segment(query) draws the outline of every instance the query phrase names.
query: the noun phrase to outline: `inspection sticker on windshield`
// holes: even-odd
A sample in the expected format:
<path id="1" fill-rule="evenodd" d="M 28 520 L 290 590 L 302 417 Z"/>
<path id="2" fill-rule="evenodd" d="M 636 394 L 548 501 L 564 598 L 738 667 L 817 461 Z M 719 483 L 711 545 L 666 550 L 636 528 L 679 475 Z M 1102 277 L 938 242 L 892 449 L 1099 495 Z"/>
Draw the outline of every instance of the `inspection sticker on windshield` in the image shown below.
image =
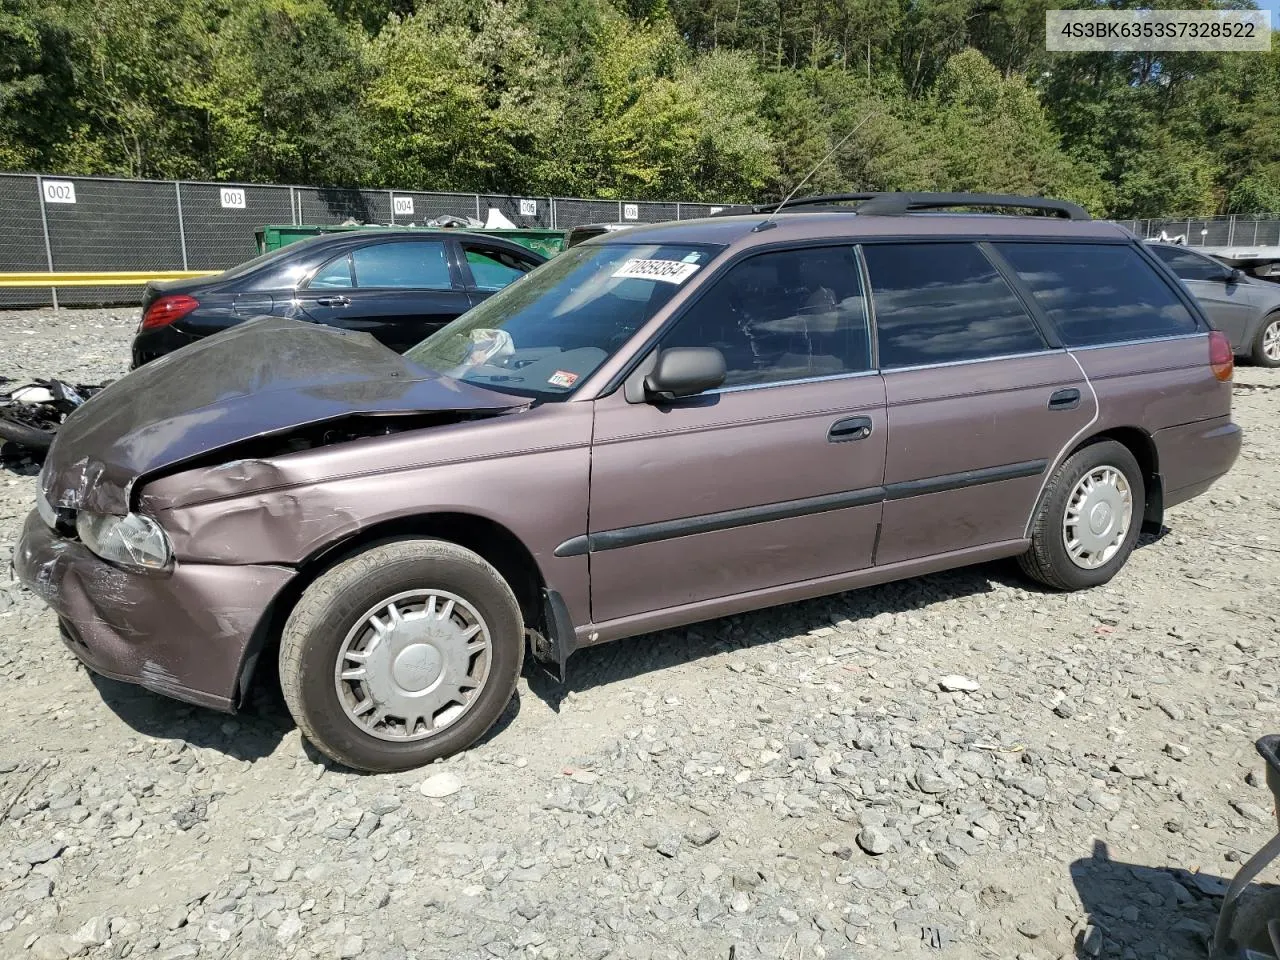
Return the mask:
<path id="1" fill-rule="evenodd" d="M 566 388 L 572 387 L 579 377 L 576 373 L 561 370 L 557 370 L 552 376 L 548 378 L 548 382 L 551 386 Z"/>
<path id="2" fill-rule="evenodd" d="M 634 278 L 655 280 L 678 285 L 683 283 L 699 269 L 698 265 L 679 261 L 669 260 L 636 259 L 627 262 L 611 276 L 615 278 Z"/>

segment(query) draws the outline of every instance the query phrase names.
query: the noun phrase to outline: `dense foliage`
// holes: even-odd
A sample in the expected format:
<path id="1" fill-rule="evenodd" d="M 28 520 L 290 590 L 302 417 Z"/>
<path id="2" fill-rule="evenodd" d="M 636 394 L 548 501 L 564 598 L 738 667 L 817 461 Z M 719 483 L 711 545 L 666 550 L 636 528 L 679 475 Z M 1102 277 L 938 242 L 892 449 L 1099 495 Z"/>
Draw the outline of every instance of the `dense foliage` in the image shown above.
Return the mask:
<path id="1" fill-rule="evenodd" d="M 757 200 L 787 191 L 861 119 L 867 122 L 814 177 L 812 189 L 979 189 L 1053 194 L 1083 201 L 1096 213 L 1120 217 L 1280 210 L 1280 44 L 1269 54 L 1049 54 L 1044 51 L 1044 0 L 328 0 L 0 0 L 0 169 L 682 200 Z"/>

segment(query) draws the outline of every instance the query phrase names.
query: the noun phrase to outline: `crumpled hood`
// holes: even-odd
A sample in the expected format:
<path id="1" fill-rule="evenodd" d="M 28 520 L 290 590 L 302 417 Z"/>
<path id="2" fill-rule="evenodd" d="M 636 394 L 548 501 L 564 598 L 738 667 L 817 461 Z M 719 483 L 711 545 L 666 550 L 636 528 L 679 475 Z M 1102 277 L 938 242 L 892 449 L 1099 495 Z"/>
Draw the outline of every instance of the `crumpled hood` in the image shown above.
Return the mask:
<path id="1" fill-rule="evenodd" d="M 75 411 L 59 429 L 41 475 L 41 489 L 54 507 L 120 514 L 129 510 L 132 485 L 141 477 L 239 442 L 354 415 L 400 415 L 439 411 L 499 412 L 530 405 L 528 400 L 490 391 L 422 369 L 369 336 L 284 318 L 268 317 L 242 324 L 141 367 L 106 388 Z"/>

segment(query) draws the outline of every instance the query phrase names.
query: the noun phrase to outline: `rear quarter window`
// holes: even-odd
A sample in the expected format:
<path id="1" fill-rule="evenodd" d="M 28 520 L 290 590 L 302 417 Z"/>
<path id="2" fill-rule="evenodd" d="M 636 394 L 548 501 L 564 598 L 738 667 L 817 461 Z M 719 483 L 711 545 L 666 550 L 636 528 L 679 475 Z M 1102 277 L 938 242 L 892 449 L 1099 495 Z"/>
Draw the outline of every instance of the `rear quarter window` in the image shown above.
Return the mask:
<path id="1" fill-rule="evenodd" d="M 1195 318 L 1167 282 L 1146 259 L 1130 246 L 1111 244 L 1051 243 L 996 243 L 995 248 L 1007 260 L 1052 321 L 1066 346 L 1089 346 L 1191 334 L 1201 329 Z"/>
<path id="2" fill-rule="evenodd" d="M 1034 322 L 1013 291 L 975 244 L 965 242 L 921 243 L 867 244 L 862 249 L 870 280 L 878 334 L 880 367 L 886 369 L 984 359 L 1043 350 L 1047 347 Z"/>

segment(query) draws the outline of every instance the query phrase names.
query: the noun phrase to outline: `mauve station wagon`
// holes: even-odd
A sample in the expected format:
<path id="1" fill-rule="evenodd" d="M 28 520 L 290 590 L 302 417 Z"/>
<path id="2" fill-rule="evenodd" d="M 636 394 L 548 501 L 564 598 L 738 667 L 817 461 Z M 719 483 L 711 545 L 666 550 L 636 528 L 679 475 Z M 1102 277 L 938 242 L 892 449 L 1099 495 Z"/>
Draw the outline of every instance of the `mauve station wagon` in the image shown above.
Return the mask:
<path id="1" fill-rule="evenodd" d="M 401 355 L 365 335 L 283 318 L 256 319 L 148 364 L 108 387 L 71 415 L 53 443 L 15 558 L 19 576 L 57 612 L 66 643 L 94 671 L 209 707 L 231 711 L 243 702 L 263 657 L 278 657 L 284 697 L 305 736 L 336 761 L 367 770 L 406 769 L 468 747 L 492 725 L 511 698 L 526 652 L 560 672 L 576 647 L 1006 556 L 1049 587 L 1072 591 L 1108 582 L 1125 563 L 1143 527 L 1158 528 L 1167 508 L 1204 492 L 1233 465 L 1242 439 L 1231 417 L 1232 350 L 1169 269 L 1131 234 L 1068 203 L 1010 196 L 890 194 L 795 201 L 781 211 L 657 225 L 606 234 L 564 252 Z M 1023 211 L 1030 215 L 947 213 L 946 208 Z"/>

